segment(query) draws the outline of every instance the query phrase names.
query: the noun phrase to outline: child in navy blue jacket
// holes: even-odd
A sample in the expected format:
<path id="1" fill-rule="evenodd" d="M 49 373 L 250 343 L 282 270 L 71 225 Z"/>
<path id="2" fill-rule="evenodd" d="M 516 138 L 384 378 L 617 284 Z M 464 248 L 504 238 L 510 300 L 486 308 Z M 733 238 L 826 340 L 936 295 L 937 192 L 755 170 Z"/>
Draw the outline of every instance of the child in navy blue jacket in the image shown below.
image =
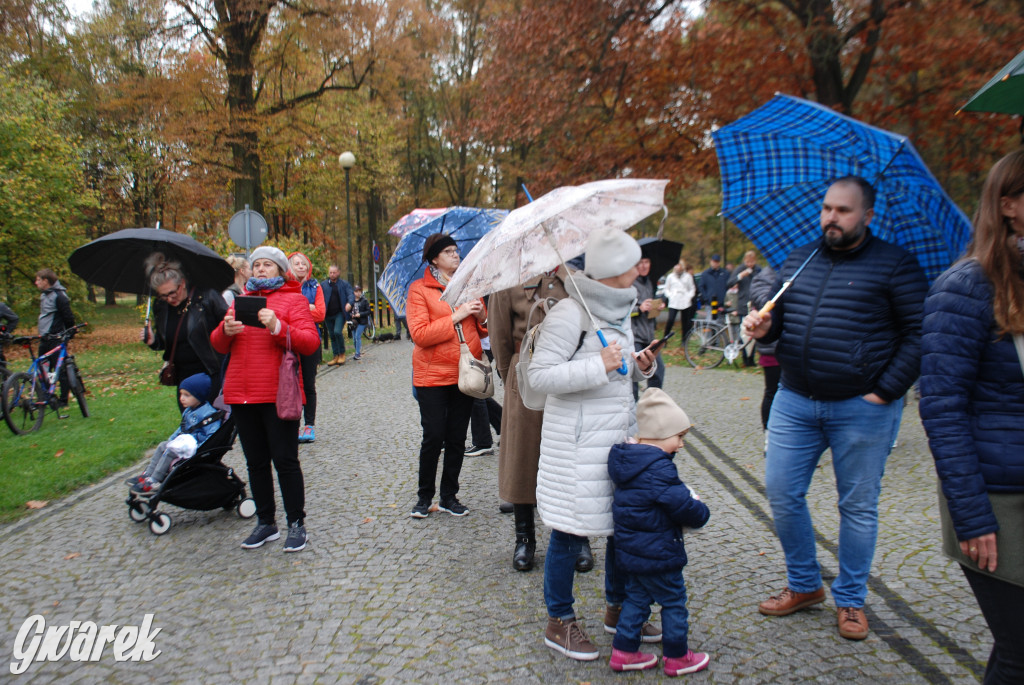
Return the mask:
<path id="1" fill-rule="evenodd" d="M 612 446 L 607 468 L 615 487 L 613 507 L 614 539 L 617 567 L 627 576 L 626 597 L 616 629 L 610 666 L 615 671 L 648 669 L 658 664 L 657 656 L 640 652 L 641 628 L 650 615 L 651 602 L 657 602 L 661 607 L 664 671 L 669 677 L 703 670 L 709 662 L 709 654 L 690 651 L 688 645 L 688 618 L 686 590 L 682 572 L 687 560 L 683 539 L 683 528 L 701 528 L 709 518 L 709 509 L 680 479 L 673 459 L 691 425 L 686 413 L 660 388 L 649 388 L 637 403 L 638 443 L 622 443 Z"/>
<path id="2" fill-rule="evenodd" d="M 220 428 L 222 413 L 209 403 L 209 395 L 211 387 L 211 378 L 207 374 L 199 373 L 186 378 L 179 386 L 179 400 L 184 408 L 180 425 L 167 440 L 159 444 L 144 474 L 129 479 L 131 490 L 138 497 L 148 498 L 154 494 L 176 460 L 191 458 L 200 446 Z"/>

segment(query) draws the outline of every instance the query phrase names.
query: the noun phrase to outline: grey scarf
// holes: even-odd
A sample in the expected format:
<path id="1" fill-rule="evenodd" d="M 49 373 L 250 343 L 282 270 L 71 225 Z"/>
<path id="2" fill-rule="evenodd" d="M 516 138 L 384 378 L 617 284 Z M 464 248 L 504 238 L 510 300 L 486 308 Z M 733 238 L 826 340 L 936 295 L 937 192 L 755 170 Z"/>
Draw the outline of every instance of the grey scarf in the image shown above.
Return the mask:
<path id="1" fill-rule="evenodd" d="M 610 327 L 625 333 L 630 329 L 630 315 L 637 298 L 636 290 L 631 286 L 627 288 L 613 288 L 597 281 L 580 272 L 576 272 L 569 278 L 564 279 L 567 294 L 582 305 L 584 299 L 592 314 L 597 318 L 599 327 Z"/>

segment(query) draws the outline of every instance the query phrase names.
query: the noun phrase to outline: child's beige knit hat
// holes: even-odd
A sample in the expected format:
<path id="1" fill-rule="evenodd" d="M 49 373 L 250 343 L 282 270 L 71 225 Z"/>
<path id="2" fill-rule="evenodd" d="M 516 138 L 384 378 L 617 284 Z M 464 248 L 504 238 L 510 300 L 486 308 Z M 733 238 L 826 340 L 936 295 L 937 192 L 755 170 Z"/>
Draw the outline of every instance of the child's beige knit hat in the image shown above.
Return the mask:
<path id="1" fill-rule="evenodd" d="M 672 399 L 669 395 L 659 388 L 649 388 L 643 393 L 637 405 L 638 438 L 659 440 L 677 435 L 691 428 L 691 423 L 687 415 Z"/>

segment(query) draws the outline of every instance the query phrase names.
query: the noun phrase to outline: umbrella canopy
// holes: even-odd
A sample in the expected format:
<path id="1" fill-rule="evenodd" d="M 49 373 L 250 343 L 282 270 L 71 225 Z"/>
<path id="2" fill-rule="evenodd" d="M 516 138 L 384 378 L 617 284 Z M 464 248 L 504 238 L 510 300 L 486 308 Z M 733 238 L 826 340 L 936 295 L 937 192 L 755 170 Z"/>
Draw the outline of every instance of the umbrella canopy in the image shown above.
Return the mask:
<path id="1" fill-rule="evenodd" d="M 423 246 L 428 236 L 437 233 L 446 233 L 455 240 L 461 256 L 466 257 L 481 238 L 499 224 L 509 214 L 508 210 L 484 209 L 460 207 L 447 208 L 444 213 L 410 230 L 402 238 L 378 281 L 378 286 L 398 316 L 405 316 L 405 306 L 409 287 L 413 281 L 421 277 L 426 266 L 422 259 Z"/>
<path id="2" fill-rule="evenodd" d="M 444 214 L 449 208 L 436 208 L 434 209 L 415 209 L 401 218 L 388 230 L 388 234 L 400 238 L 413 229 Z"/>
<path id="3" fill-rule="evenodd" d="M 632 179 L 615 179 L 558 188 L 530 203 L 512 211 L 499 226 L 482 240 L 477 249 L 464 260 L 447 286 L 442 298 L 455 306 L 478 297 L 512 287 L 553 269 L 567 259 L 584 252 L 588 235 L 594 230 L 609 227 L 625 230 L 660 210 L 664 211 L 664 191 L 668 180 Z"/>
<path id="4" fill-rule="evenodd" d="M 230 286 L 234 279 L 234 270 L 218 253 L 187 235 L 168 230 L 152 228 L 132 228 L 121 230 L 94 240 L 76 249 L 67 259 L 71 270 L 85 281 L 113 291 L 130 293 L 147 294 L 150 290 L 145 271 L 145 260 L 154 252 L 162 252 L 171 260 L 179 261 L 189 284 L 202 288 L 222 290 Z"/>
<path id="5" fill-rule="evenodd" d="M 1024 74 L 1024 52 L 1021 52 L 1008 63 L 965 104 L 960 111 L 968 111 L 991 112 L 1009 114 L 1024 114 L 1024 83 L 1021 79 Z"/>
<path id="6" fill-rule="evenodd" d="M 875 187 L 877 195 L 870 227 L 875 235 L 900 245 L 916 256 L 930 283 L 961 254 L 969 239 L 972 225 L 931 174 L 907 138 L 868 125 L 820 105 L 794 97 L 781 95 L 742 118 L 712 133 L 720 166 L 723 190 L 722 212 L 753 242 L 776 271 L 792 249 L 822 236 L 819 222 L 822 199 L 832 180 L 848 175 L 859 175 Z"/>
<path id="7" fill-rule="evenodd" d="M 650 237 L 638 239 L 643 258 L 651 259 L 651 265 L 649 276 L 652 282 L 656 282 L 679 262 L 684 245 L 678 242 Z"/>

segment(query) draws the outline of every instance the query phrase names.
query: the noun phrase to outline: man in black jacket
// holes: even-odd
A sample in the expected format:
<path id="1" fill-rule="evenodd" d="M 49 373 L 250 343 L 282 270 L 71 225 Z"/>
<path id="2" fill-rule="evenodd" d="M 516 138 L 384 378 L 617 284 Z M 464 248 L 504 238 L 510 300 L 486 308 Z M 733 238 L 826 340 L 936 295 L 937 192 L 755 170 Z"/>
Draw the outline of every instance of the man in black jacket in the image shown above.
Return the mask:
<path id="1" fill-rule="evenodd" d="M 729 272 L 721 266 L 721 257 L 717 254 L 713 254 L 710 259 L 710 266 L 700 274 L 698 285 L 703 303 L 711 308 L 715 319 L 724 320 L 725 316 L 725 302 Z"/>
<path id="2" fill-rule="evenodd" d="M 863 606 L 877 537 L 877 506 L 886 460 L 896 437 L 902 412 L 901 399 L 919 373 L 921 321 L 927 281 L 915 258 L 900 247 L 873 236 L 868 226 L 873 217 L 874 189 L 860 177 L 844 177 L 829 186 L 821 210 L 822 240 L 793 250 L 782 267 L 773 292 L 806 261 L 806 267 L 769 314 L 749 313 L 743 323 L 752 336 L 766 342 L 778 339 L 776 354 L 782 368 L 781 385 L 770 410 L 766 456 L 766 488 L 787 565 L 788 587 L 759 605 L 761 614 L 782 617 L 826 599 L 816 555 L 814 532 L 805 497 L 822 452 L 831 447 L 840 514 L 839 573 L 831 588 L 838 611 L 838 631 L 843 638 L 859 640 L 869 635 Z"/>

